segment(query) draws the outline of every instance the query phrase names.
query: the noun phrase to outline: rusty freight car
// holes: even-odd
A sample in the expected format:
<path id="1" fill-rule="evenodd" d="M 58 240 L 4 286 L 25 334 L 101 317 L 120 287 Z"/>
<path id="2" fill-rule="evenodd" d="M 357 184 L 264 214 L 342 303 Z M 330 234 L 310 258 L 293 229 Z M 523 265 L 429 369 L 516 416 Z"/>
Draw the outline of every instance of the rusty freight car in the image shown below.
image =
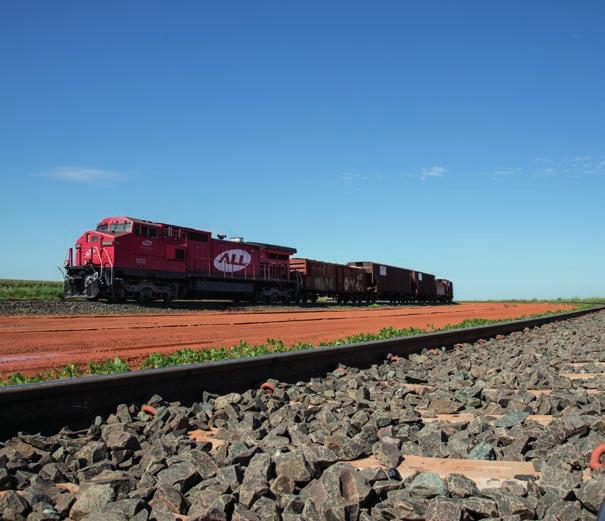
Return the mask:
<path id="1" fill-rule="evenodd" d="M 435 276 L 431 274 L 414 270 L 412 272 L 412 287 L 415 300 L 422 302 L 431 302 L 436 300 Z"/>
<path id="2" fill-rule="evenodd" d="M 299 301 L 315 302 L 319 296 L 325 296 L 335 298 L 340 302 L 353 302 L 362 300 L 366 291 L 366 272 L 356 267 L 303 258 L 290 258 L 290 269 L 293 279 L 298 279 L 299 295 Z"/>
<path id="3" fill-rule="evenodd" d="M 412 281 L 412 271 L 407 269 L 368 261 L 358 261 L 350 263 L 347 265 L 362 268 L 366 272 L 368 279 L 368 301 L 389 301 L 393 303 L 398 303 L 409 302 L 415 298 Z"/>
<path id="4" fill-rule="evenodd" d="M 453 299 L 453 283 L 446 279 L 435 279 L 436 300 L 440 302 L 451 302 Z"/>

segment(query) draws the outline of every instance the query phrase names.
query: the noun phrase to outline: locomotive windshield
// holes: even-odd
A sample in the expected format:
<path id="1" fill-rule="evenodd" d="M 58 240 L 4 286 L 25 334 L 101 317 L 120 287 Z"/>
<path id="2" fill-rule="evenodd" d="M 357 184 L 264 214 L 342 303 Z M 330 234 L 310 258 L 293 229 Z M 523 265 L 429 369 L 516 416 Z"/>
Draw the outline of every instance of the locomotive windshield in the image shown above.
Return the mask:
<path id="1" fill-rule="evenodd" d="M 132 223 L 128 222 L 126 223 L 104 223 L 100 224 L 96 227 L 96 231 L 109 233 L 128 232 L 132 232 Z"/>

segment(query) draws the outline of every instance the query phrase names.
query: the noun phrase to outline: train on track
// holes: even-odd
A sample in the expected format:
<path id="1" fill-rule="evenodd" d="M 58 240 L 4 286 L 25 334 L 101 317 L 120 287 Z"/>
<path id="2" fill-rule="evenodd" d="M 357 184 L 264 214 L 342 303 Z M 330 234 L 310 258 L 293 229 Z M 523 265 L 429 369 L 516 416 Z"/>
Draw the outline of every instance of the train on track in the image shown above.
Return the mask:
<path id="1" fill-rule="evenodd" d="M 65 297 L 106 298 L 113 302 L 136 298 L 141 303 L 161 299 L 168 303 L 174 299 L 195 298 L 222 298 L 259 303 L 315 302 L 320 297 L 329 297 L 343 303 L 387 301 L 392 303 L 449 302 L 453 301 L 453 284 L 450 280 L 436 278 L 431 274 L 369 261 L 350 262 L 346 265 L 292 257 L 298 251 L 294 248 L 271 244 L 245 241 L 241 238 L 227 239 L 224 235 L 213 236 L 211 232 L 128 217 L 109 217 L 101 220 L 95 229 L 84 232 L 76 242 L 74 248 L 69 248 L 65 260 Z"/>

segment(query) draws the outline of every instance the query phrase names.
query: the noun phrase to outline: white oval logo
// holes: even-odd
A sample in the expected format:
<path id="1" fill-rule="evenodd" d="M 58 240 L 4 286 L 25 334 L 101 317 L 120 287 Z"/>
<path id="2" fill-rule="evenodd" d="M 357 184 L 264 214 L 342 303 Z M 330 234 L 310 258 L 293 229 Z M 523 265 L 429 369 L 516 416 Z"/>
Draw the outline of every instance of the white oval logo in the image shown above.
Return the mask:
<path id="1" fill-rule="evenodd" d="M 240 271 L 246 268 L 251 262 L 251 256 L 248 251 L 240 249 L 230 249 L 232 250 L 227 250 L 217 255 L 214 260 L 214 265 L 217 270 L 229 273 Z"/>
<path id="2" fill-rule="evenodd" d="M 143 240 L 142 243 L 143 246 L 152 246 L 153 242 L 154 241 L 148 240 Z"/>

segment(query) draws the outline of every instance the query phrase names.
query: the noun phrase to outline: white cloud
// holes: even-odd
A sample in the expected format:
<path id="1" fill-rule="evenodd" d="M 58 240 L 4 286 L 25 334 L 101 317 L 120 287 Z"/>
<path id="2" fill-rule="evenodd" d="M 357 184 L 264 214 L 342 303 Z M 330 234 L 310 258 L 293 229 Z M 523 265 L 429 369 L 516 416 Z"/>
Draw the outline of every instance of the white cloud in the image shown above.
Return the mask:
<path id="1" fill-rule="evenodd" d="M 485 173 L 491 175 L 493 179 L 503 178 L 517 175 L 532 178 L 545 178 L 558 176 L 562 178 L 576 178 L 584 176 L 601 176 L 605 175 L 605 156 L 600 155 L 565 156 L 561 158 L 555 159 L 543 157 L 535 157 L 531 163 L 523 167 L 509 168 L 503 168 Z"/>
<path id="2" fill-rule="evenodd" d="M 352 183 L 358 181 L 364 181 L 368 180 L 368 176 L 357 173 L 354 173 L 348 172 L 343 174 L 342 179 L 345 183 Z"/>
<path id="3" fill-rule="evenodd" d="M 506 177 L 518 175 L 521 171 L 519 168 L 503 168 L 505 169 L 500 169 L 493 172 L 493 176 L 496 177 Z"/>
<path id="4" fill-rule="evenodd" d="M 538 169 L 537 173 L 533 174 L 537 177 L 553 177 L 558 175 L 559 173 L 557 169 L 548 167 L 549 168 L 544 168 Z"/>
<path id="5" fill-rule="evenodd" d="M 65 166 L 56 168 L 43 176 L 64 181 L 83 183 L 98 181 L 103 181 L 116 180 L 124 177 L 122 174 L 116 171 L 104 170 L 93 168 L 81 167 Z"/>
<path id="6" fill-rule="evenodd" d="M 443 166 L 439 165 L 435 165 L 427 169 L 423 169 L 420 178 L 423 181 L 431 177 L 442 177 L 447 171 Z"/>

